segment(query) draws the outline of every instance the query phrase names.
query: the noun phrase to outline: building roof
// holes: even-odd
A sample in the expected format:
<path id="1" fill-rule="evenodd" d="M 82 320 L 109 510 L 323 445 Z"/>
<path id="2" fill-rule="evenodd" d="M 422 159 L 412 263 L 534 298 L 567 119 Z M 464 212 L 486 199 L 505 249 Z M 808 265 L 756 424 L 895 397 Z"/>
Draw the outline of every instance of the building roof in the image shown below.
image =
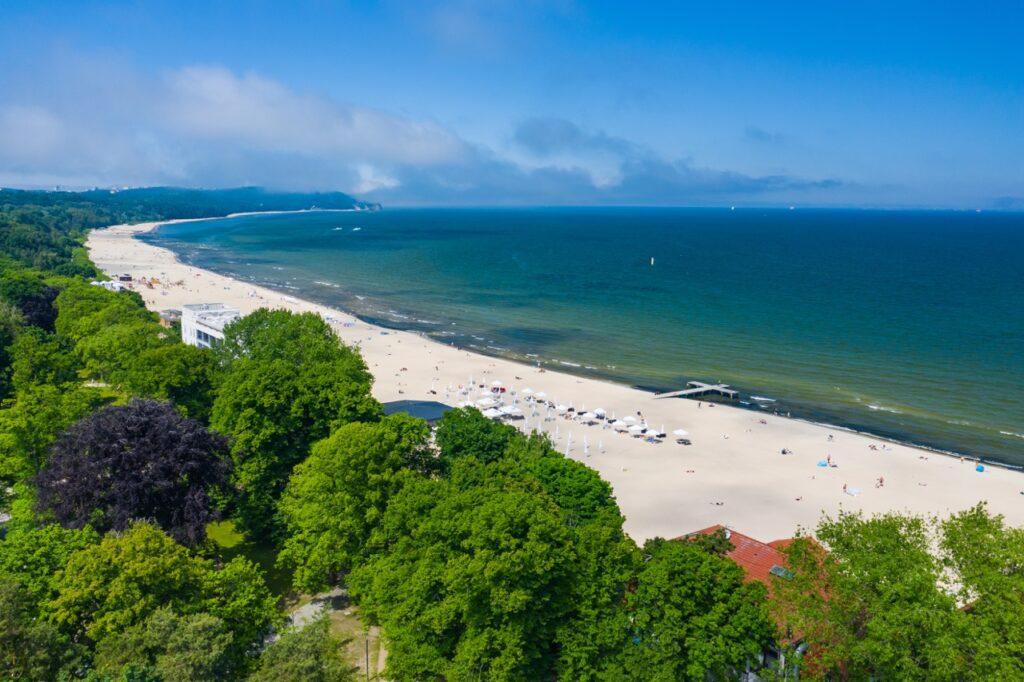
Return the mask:
<path id="1" fill-rule="evenodd" d="M 786 556 L 779 550 L 790 543 L 793 539 L 783 539 L 765 543 L 721 525 L 715 525 L 692 533 L 684 537 L 691 537 L 695 535 L 709 535 L 721 529 L 725 530 L 728 539 L 734 548 L 725 555 L 744 569 L 747 582 L 756 580 L 771 588 L 771 574 L 783 577 L 788 573 L 786 567 Z"/>
<path id="2" fill-rule="evenodd" d="M 189 313 L 198 322 L 211 328 L 221 331 L 229 323 L 240 317 L 240 310 L 221 303 L 205 303 L 201 304 L 187 304 L 182 307 L 183 313 Z"/>
<path id="3" fill-rule="evenodd" d="M 400 412 L 406 413 L 414 417 L 420 418 L 432 423 L 441 419 L 445 413 L 453 408 L 446 404 L 435 401 L 413 400 L 397 400 L 399 401 L 388 402 L 383 405 L 385 415 L 389 415 Z"/>

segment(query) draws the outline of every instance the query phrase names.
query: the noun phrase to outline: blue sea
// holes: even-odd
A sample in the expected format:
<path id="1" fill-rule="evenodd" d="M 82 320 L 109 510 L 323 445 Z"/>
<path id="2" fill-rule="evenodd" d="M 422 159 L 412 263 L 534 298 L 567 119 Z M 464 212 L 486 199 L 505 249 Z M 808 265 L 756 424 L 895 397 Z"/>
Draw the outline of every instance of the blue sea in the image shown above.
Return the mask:
<path id="1" fill-rule="evenodd" d="M 1024 464 L 1024 213 L 814 210 L 611 208 L 533 208 L 529 209 L 387 209 L 375 212 L 318 212 L 246 216 L 165 226 L 142 238 L 177 252 L 183 261 L 352 311 L 370 322 L 423 332 L 445 343 L 655 390 L 679 389 L 692 379 L 728 383 L 741 391 L 744 405 L 871 432 L 882 436 L 1019 465 Z"/>

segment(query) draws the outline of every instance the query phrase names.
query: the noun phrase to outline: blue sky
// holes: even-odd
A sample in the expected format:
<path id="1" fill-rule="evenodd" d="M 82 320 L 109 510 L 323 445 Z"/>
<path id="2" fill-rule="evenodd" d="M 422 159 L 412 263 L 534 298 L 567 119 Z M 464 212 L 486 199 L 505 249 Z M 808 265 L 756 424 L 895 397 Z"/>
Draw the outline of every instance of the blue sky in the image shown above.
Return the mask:
<path id="1" fill-rule="evenodd" d="M 338 189 L 390 204 L 550 204 L 787 205 L 1024 208 L 1024 3 L 774 2 L 670 3 L 462 2 L 25 2 L 7 0 L 0 23 L 0 186 L 171 184 L 199 186 L 254 184 L 293 189 Z"/>

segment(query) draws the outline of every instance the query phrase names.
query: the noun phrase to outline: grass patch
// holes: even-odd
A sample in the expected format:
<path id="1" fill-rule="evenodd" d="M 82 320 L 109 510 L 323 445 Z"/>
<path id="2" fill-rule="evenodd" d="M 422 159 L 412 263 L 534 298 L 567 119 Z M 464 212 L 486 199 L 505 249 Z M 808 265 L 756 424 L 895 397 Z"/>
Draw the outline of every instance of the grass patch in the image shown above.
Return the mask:
<path id="1" fill-rule="evenodd" d="M 275 566 L 276 550 L 272 544 L 252 540 L 230 520 L 210 523 L 207 527 L 207 535 L 212 544 L 214 556 L 226 562 L 238 556 L 246 557 L 264 571 L 268 586 L 273 593 L 287 602 L 295 598 L 291 586 L 292 572 Z"/>

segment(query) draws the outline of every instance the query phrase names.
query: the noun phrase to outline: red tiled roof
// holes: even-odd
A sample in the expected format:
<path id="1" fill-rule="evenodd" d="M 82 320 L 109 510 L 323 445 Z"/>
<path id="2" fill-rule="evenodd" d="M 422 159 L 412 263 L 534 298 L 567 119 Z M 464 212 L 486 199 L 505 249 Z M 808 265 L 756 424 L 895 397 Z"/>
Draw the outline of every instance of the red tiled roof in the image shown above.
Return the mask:
<path id="1" fill-rule="evenodd" d="M 730 529 L 726 529 L 729 542 L 733 545 L 733 549 L 725 555 L 744 569 L 747 581 L 756 580 L 771 588 L 770 572 L 773 567 L 777 566 L 785 568 L 786 564 L 786 556 L 779 550 L 790 543 L 792 539 L 777 540 L 770 543 L 765 543 Z M 691 537 L 697 535 L 709 535 L 725 527 L 719 524 L 711 527 L 693 532 L 683 537 Z"/>

